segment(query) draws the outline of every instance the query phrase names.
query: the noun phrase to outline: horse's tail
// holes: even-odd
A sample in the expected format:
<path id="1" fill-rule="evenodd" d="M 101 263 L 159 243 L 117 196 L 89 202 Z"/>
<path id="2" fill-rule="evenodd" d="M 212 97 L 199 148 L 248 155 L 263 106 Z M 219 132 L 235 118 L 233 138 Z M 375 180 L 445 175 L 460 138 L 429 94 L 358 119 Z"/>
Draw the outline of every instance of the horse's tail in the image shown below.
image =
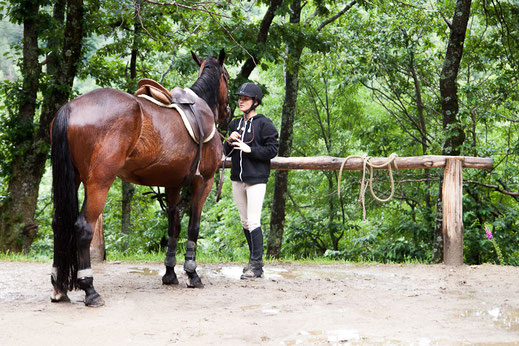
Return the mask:
<path id="1" fill-rule="evenodd" d="M 58 112 L 54 120 L 51 135 L 51 156 L 53 179 L 53 190 L 54 216 L 52 224 L 54 236 L 54 262 L 53 266 L 57 268 L 57 275 L 55 279 L 57 287 L 64 292 L 77 288 L 78 253 L 77 248 L 76 234 L 74 226 L 79 214 L 77 189 L 75 180 L 76 176 L 76 170 L 72 162 L 69 148 L 68 137 L 68 129 L 70 113 L 70 105 L 65 105 Z"/>

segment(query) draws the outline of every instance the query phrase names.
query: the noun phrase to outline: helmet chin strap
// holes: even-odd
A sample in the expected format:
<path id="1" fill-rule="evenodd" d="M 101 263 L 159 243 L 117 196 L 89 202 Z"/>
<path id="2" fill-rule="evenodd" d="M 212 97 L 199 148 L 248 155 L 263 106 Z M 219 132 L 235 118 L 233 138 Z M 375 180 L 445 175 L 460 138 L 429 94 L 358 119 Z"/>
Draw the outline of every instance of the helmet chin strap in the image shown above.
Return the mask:
<path id="1" fill-rule="evenodd" d="M 249 113 L 257 107 L 256 103 L 256 99 L 254 97 L 253 102 L 251 106 L 248 110 L 244 112 L 244 116 L 245 120 L 247 118 Z"/>

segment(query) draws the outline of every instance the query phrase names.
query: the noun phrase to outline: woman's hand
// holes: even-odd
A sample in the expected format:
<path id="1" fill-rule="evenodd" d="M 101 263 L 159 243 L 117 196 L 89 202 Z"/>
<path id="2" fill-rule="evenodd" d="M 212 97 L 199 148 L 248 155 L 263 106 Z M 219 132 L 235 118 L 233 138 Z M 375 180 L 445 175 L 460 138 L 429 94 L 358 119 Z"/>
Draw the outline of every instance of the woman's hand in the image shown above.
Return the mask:
<path id="1" fill-rule="evenodd" d="M 236 141 L 240 139 L 241 137 L 241 136 L 237 131 L 233 131 L 235 132 L 232 132 L 228 139 L 229 143 L 230 141 L 231 143 Z"/>
<path id="2" fill-rule="evenodd" d="M 242 140 L 238 139 L 236 141 L 232 142 L 233 147 L 240 150 L 243 152 L 248 153 L 252 152 L 250 146 L 243 142 Z"/>

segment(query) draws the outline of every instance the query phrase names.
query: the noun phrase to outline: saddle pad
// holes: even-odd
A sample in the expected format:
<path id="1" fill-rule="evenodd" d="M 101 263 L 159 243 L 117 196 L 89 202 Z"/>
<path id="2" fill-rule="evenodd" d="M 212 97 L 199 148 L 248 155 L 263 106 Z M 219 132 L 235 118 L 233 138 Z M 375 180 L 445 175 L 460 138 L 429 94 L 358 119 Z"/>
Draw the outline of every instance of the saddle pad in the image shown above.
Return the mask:
<path id="1" fill-rule="evenodd" d="M 196 124 L 196 120 L 194 118 L 195 115 L 190 110 L 189 106 L 186 106 L 178 104 L 167 104 L 163 103 L 152 97 L 145 94 L 137 95 L 137 97 L 145 99 L 161 107 L 177 110 L 180 115 L 187 130 L 192 139 L 199 145 L 199 140 L 200 134 Z M 211 140 L 214 136 L 216 131 L 216 127 L 213 120 L 211 120 L 211 125 L 209 128 L 209 133 L 202 142 L 206 143 Z M 205 125 L 203 130 L 207 130 Z M 203 117 L 203 115 L 198 115 Z M 207 123 L 207 121 L 204 122 Z"/>

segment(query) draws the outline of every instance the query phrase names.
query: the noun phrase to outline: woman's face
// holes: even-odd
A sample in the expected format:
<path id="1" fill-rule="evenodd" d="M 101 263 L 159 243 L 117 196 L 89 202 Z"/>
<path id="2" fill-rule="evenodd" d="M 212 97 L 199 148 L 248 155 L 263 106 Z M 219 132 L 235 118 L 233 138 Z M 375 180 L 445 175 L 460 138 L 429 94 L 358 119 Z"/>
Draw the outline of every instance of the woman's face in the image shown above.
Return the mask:
<path id="1" fill-rule="evenodd" d="M 250 97 L 241 95 L 239 96 L 238 97 L 238 104 L 240 111 L 245 112 L 249 110 L 253 103 L 253 99 Z"/>

